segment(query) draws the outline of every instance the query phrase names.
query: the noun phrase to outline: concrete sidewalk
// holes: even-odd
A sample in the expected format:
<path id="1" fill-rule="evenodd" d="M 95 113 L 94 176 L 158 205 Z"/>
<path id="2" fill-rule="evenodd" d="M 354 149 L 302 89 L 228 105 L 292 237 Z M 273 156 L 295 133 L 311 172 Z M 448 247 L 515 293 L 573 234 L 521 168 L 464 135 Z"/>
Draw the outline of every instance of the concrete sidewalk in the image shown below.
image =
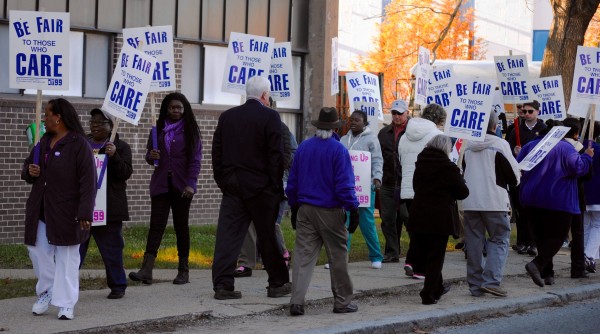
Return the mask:
<path id="1" fill-rule="evenodd" d="M 52 306 L 44 316 L 33 316 L 30 311 L 36 297 L 0 300 L 0 329 L 12 333 L 49 333 L 74 331 L 97 332 L 132 331 L 143 332 L 153 330 L 153 325 L 161 331 L 171 327 L 175 330 L 190 323 L 190 332 L 234 332 L 238 330 L 231 324 L 224 328 L 218 326 L 219 319 L 258 315 L 277 318 L 277 327 L 264 320 L 254 325 L 248 321 L 239 329 L 263 333 L 290 332 L 384 332 L 392 328 L 401 332 L 417 325 L 440 324 L 474 317 L 547 306 L 562 302 L 600 297 L 600 274 L 593 274 L 587 279 L 569 279 L 569 253 L 563 250 L 555 257 L 556 285 L 538 288 L 525 273 L 524 266 L 532 258 L 510 251 L 506 267 L 503 287 L 510 295 L 506 298 L 489 297 L 475 298 L 470 296 L 465 282 L 466 268 L 463 252 L 448 252 L 444 266 L 444 279 L 454 287 L 437 305 L 422 306 L 417 293 L 423 282 L 404 276 L 402 264 L 385 264 L 381 270 L 370 269 L 370 262 L 350 263 L 350 271 L 358 301 L 359 311 L 350 318 L 331 313 L 332 306 L 329 271 L 320 266 L 316 268 L 307 297 L 307 314 L 302 317 L 289 317 L 287 311 L 288 297 L 274 299 L 266 296 L 267 277 L 265 271 L 254 271 L 252 277 L 236 279 L 236 290 L 242 291 L 243 299 L 220 301 L 213 298 L 210 270 L 194 270 L 190 272 L 190 284 L 179 286 L 170 283 L 176 274 L 176 270 L 156 270 L 153 277 L 169 281 L 148 286 L 130 286 L 123 300 L 106 300 L 107 290 L 81 291 L 73 322 L 56 320 L 57 308 Z M 0 278 L 32 278 L 33 270 L 13 270 L 1 269 Z M 83 270 L 81 276 L 104 276 L 104 270 Z M 203 319 L 203 327 L 193 328 L 198 319 Z M 394 301 L 384 303 L 391 295 Z M 381 304 L 395 303 L 393 307 Z"/>

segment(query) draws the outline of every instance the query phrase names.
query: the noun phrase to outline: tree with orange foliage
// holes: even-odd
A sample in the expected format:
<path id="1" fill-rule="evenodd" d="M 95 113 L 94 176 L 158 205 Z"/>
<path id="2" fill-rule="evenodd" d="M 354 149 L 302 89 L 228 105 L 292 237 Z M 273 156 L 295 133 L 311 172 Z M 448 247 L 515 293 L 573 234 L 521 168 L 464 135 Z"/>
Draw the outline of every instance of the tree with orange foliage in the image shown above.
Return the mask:
<path id="1" fill-rule="evenodd" d="M 595 12 L 595 13 L 590 22 L 585 33 L 584 40 L 584 45 L 591 47 L 598 47 L 600 43 L 600 7 L 598 7 Z"/>
<path id="2" fill-rule="evenodd" d="M 395 99 L 408 99 L 410 92 L 410 69 L 417 61 L 418 49 L 420 45 L 432 50 L 437 43 L 436 59 L 452 59 L 456 60 L 475 59 L 481 59 L 483 55 L 482 45 L 478 41 L 472 42 L 474 33 L 472 10 L 465 7 L 462 0 L 395 0 L 386 5 L 384 21 L 379 25 L 379 33 L 374 43 L 375 49 L 359 59 L 359 65 L 367 71 L 375 73 L 380 72 L 384 73 L 383 98 L 384 105 L 389 105 Z M 460 6 L 458 15 L 452 17 L 457 5 Z M 443 33 L 448 26 L 448 32 Z"/>

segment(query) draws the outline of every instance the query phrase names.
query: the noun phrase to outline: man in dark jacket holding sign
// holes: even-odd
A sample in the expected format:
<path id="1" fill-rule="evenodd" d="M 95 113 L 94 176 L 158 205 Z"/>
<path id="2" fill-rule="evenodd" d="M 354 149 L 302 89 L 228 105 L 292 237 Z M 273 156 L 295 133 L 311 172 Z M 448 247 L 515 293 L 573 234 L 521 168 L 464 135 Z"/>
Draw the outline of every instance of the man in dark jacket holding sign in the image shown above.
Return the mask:
<path id="1" fill-rule="evenodd" d="M 297 229 L 295 249 L 296 256 L 293 263 L 292 293 L 290 315 L 303 315 L 305 296 L 323 242 L 328 252 L 328 262 L 330 266 L 331 286 L 334 297 L 334 313 L 348 313 L 357 311 L 357 306 L 351 303 L 353 295 L 353 285 L 348 273 L 347 246 L 348 231 L 352 234 L 358 225 L 358 202 L 355 192 L 354 175 L 348 150 L 339 142 L 339 137 L 333 130 L 342 126 L 335 108 L 322 108 L 317 121 L 311 121 L 317 129 L 315 136 L 305 141 L 298 147 L 289 176 L 286 192 L 292 212 L 292 226 Z M 350 211 L 350 224 L 347 232 L 345 227 L 346 211 Z"/>

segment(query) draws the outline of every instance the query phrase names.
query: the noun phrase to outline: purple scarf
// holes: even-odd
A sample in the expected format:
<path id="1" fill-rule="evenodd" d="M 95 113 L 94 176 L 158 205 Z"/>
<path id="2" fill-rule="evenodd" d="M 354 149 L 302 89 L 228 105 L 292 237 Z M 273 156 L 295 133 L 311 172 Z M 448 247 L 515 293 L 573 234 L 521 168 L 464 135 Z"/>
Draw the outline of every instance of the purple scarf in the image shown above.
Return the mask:
<path id="1" fill-rule="evenodd" d="M 164 136 L 165 147 L 167 151 L 167 154 L 171 155 L 170 154 L 171 148 L 171 144 L 175 135 L 178 131 L 183 129 L 183 123 L 184 125 L 183 119 L 173 123 L 173 122 L 167 119 L 165 121 L 165 126 L 163 130 Z"/>

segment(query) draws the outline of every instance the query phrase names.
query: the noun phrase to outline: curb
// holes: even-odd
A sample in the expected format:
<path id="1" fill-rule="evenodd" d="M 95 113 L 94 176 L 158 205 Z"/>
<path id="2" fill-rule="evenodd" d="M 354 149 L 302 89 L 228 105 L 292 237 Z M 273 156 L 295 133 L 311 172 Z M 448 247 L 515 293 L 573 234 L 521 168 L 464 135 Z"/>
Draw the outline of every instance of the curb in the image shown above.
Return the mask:
<path id="1" fill-rule="evenodd" d="M 484 305 L 478 304 L 469 304 L 450 310 L 435 310 L 422 313 L 405 315 L 372 321 L 361 322 L 350 324 L 341 324 L 333 328 L 320 328 L 315 330 L 303 331 L 303 333 L 345 333 L 349 334 L 370 333 L 396 333 L 413 332 L 417 328 L 436 328 L 476 320 L 482 320 L 493 317 L 515 314 L 546 307 L 566 304 L 600 297 L 600 284 L 593 284 L 572 288 L 570 288 L 555 292 L 548 292 L 542 295 L 521 297 L 512 299 L 506 299 L 493 301 Z"/>

